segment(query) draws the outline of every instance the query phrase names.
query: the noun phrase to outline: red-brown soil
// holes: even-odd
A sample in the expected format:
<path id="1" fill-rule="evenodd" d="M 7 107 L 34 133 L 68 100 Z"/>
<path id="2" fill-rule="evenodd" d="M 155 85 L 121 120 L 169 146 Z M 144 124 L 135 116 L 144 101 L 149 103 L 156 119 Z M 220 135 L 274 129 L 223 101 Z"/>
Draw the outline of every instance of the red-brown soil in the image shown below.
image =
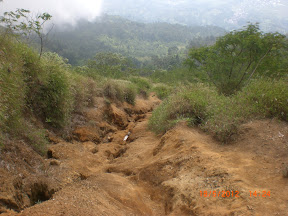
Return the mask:
<path id="1" fill-rule="evenodd" d="M 97 107 L 87 109 L 84 113 L 83 120 L 76 124 L 71 140 L 67 142 L 51 135 L 51 145 L 48 152 L 48 159 L 44 159 L 23 143 L 11 143 L 11 147 L 1 153 L 0 172 L 0 212 L 4 215 L 38 216 L 53 215 L 151 215 L 252 215 L 288 215 L 288 178 L 284 178 L 282 172 L 288 165 L 288 124 L 275 120 L 253 121 L 242 126 L 238 140 L 226 146 L 217 142 L 210 136 L 197 129 L 188 127 L 182 122 L 162 136 L 157 136 L 147 129 L 148 122 L 152 109 L 161 102 L 151 95 L 148 100 L 138 99 L 134 107 L 127 104 L 106 104 L 102 97 L 96 99 Z M 222 197 L 222 191 L 230 191 L 230 197 Z M 131 132 L 127 142 L 122 141 L 127 132 Z M 250 197 L 250 191 L 259 193 L 257 197 Z M 266 190 L 266 197 L 261 197 Z"/>

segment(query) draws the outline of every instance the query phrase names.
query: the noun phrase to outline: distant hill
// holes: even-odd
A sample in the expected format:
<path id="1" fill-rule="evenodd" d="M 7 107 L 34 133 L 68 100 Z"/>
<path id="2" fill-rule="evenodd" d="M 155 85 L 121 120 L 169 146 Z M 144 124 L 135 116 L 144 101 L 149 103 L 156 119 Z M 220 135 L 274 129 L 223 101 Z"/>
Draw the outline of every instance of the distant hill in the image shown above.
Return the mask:
<path id="1" fill-rule="evenodd" d="M 56 52 L 69 59 L 70 64 L 80 64 L 87 59 L 92 58 L 96 53 L 103 52 L 115 52 L 141 60 L 143 60 L 154 55 L 161 56 L 166 55 L 170 47 L 177 47 L 183 53 L 190 42 L 205 44 L 210 44 L 214 42 L 216 38 L 225 34 L 225 29 L 213 26 L 201 26 L 189 27 L 177 24 L 159 23 L 144 23 L 136 22 L 116 16 L 112 16 L 104 15 L 93 22 L 83 21 L 79 21 L 76 27 L 68 26 L 54 29 L 54 33 L 50 35 L 50 40 L 47 46 L 49 50 Z"/>
<path id="2" fill-rule="evenodd" d="M 263 31 L 278 31 L 281 33 L 288 33 L 288 18 L 287 14 L 288 8 L 288 4 L 287 0 L 192 0 L 136 0 L 111 0 L 109 1 L 103 1 L 103 9 L 105 13 L 113 15 L 119 15 L 134 20 L 144 22 L 160 22 L 177 23 L 187 25 L 213 25 L 222 27 L 227 30 L 238 29 L 247 24 L 247 22 L 259 22 Z"/>

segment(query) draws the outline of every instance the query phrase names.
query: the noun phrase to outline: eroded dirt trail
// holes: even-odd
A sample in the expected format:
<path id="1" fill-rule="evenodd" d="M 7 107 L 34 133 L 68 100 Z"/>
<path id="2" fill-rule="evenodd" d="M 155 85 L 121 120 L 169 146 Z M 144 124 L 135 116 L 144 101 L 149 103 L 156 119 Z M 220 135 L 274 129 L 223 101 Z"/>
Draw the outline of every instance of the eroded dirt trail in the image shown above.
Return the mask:
<path id="1" fill-rule="evenodd" d="M 49 150 L 49 158 L 46 173 L 54 179 L 56 192 L 51 199 L 26 209 L 18 214 L 23 216 L 46 215 L 246 215 L 288 215 L 288 180 L 282 177 L 282 165 L 288 162 L 288 127 L 286 123 L 274 121 L 258 121 L 244 125 L 239 140 L 231 145 L 222 145 L 216 142 L 211 137 L 196 129 L 187 127 L 184 122 L 162 136 L 158 136 L 147 130 L 148 120 L 151 115 L 151 109 L 160 102 L 151 96 L 148 100 L 138 100 L 135 108 L 127 105 L 119 109 L 115 104 L 109 105 L 108 110 L 104 103 L 96 109 L 89 109 L 86 114 L 90 123 L 77 127 L 74 132 L 74 140 L 70 142 L 57 141 Z M 122 141 L 128 131 L 132 132 L 126 143 Z M 230 197 L 222 197 L 222 191 L 230 191 Z M 270 192 L 270 196 L 262 197 L 263 191 Z M 258 192 L 258 197 L 250 196 L 250 192 Z M 107 122 L 96 122 L 104 118 Z M 216 191 L 216 197 L 213 197 L 213 191 Z M 208 195 L 203 195 L 206 190 Z M 103 114 L 100 110 L 106 110 Z M 95 129 L 100 128 L 100 132 Z"/>

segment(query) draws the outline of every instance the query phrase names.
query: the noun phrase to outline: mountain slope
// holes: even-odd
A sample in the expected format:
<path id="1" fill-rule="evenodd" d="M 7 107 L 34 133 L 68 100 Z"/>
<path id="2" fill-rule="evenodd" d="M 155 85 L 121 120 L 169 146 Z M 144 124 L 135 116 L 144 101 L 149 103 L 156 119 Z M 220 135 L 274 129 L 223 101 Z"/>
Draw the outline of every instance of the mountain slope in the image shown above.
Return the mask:
<path id="1" fill-rule="evenodd" d="M 58 141 L 50 146 L 48 153 L 49 158 L 44 161 L 46 179 L 36 181 L 35 197 L 36 202 L 34 206 L 25 209 L 18 214 L 13 212 L 2 215 L 34 216 L 44 215 L 92 215 L 184 215 L 222 216 L 229 215 L 287 215 L 287 179 L 282 177 L 281 166 L 287 163 L 287 147 L 288 127 L 287 123 L 274 120 L 254 121 L 242 126 L 242 133 L 237 141 L 230 145 L 222 145 L 214 140 L 208 135 L 194 128 L 187 127 L 186 123 L 182 122 L 162 136 L 157 136 L 147 129 L 151 109 L 161 102 L 152 94 L 147 100 L 138 98 L 135 107 L 112 103 L 109 108 L 102 97 L 96 98 L 98 108 L 89 108 L 82 114 L 87 117 L 87 122 L 79 127 L 83 130 L 76 129 L 74 140 L 70 142 Z M 46 199 L 42 199 L 43 194 L 49 193 L 50 186 L 54 189 L 52 195 Z M 26 181 L 20 178 L 11 188 L 19 186 Z M 122 141 L 127 132 L 131 132 L 127 142 Z M 100 135 L 104 135 L 98 143 L 92 138 Z M 111 118 L 109 122 L 105 122 L 103 117 L 107 115 Z M 13 202 L 16 197 L 9 196 L 6 200 Z M 100 130 L 97 125 L 92 126 L 91 121 L 99 122 Z M 12 184 L 13 181 L 7 181 L 4 185 Z M 23 193 L 20 186 L 19 193 Z M 123 128 L 123 122 L 127 125 Z M 3 212 L 9 212 L 4 208 Z"/>
<path id="2" fill-rule="evenodd" d="M 288 19 L 287 15 L 288 7 L 287 1 L 283 0 L 239 0 L 241 1 L 233 0 L 219 0 L 215 1 L 211 0 L 198 0 L 194 1 L 184 0 L 179 1 L 171 0 L 167 1 L 159 0 L 153 1 L 149 0 L 147 1 L 141 0 L 136 2 L 131 0 L 126 0 L 122 1 L 117 0 L 105 1 L 103 7 L 104 12 L 110 14 L 123 16 L 134 20 L 148 22 L 162 22 L 177 23 L 189 25 L 214 25 L 222 27 L 228 30 L 240 28 L 248 22 L 260 22 L 264 31 L 278 31 L 282 33 L 288 33 Z"/>
<path id="3" fill-rule="evenodd" d="M 106 15 L 93 22 L 83 21 L 78 22 L 76 27 L 67 26 L 63 29 L 55 29 L 56 31 L 52 37 L 48 46 L 49 49 L 69 59 L 70 63 L 76 64 L 86 59 L 92 58 L 96 53 L 103 52 L 115 52 L 134 57 L 138 59 L 144 59 L 153 55 L 166 55 L 169 48 L 177 46 L 180 49 L 185 49 L 189 42 L 200 37 L 207 39 L 207 43 L 214 42 L 216 37 L 221 36 L 225 33 L 224 29 L 218 27 L 212 26 L 203 27 L 199 26 L 193 27 L 188 27 L 180 25 L 164 23 L 159 23 L 147 24 L 135 22 L 116 16 L 108 16 Z"/>

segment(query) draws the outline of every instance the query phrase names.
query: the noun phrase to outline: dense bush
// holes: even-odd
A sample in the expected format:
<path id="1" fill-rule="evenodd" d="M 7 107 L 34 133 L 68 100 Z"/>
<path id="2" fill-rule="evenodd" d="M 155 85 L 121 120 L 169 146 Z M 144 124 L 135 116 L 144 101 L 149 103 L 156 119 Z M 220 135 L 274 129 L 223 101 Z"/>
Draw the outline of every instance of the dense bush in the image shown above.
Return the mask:
<path id="1" fill-rule="evenodd" d="M 14 37 L 8 37 L 0 35 L 0 43 L 1 47 L 0 56 L 0 140 L 2 145 L 7 137 L 6 135 L 27 140 L 36 151 L 43 152 L 47 143 L 44 130 L 41 129 L 42 125 L 49 125 L 60 130 L 69 124 L 72 112 L 92 103 L 92 98 L 95 93 L 96 83 L 91 79 L 75 73 L 71 73 L 71 69 L 66 60 L 53 53 L 44 53 L 40 59 L 38 53 L 26 45 L 15 40 Z M 132 99 L 128 90 L 127 98 Z"/>
<path id="2" fill-rule="evenodd" d="M 40 60 L 36 52 L 33 53 L 29 48 L 27 52 L 23 52 L 24 65 L 26 78 L 25 80 L 28 88 L 27 97 L 27 104 L 33 111 L 33 112 L 43 120 L 50 124 L 54 127 L 63 128 L 69 119 L 72 108 L 72 101 L 73 99 L 71 94 L 70 83 L 67 65 L 65 63 L 63 59 L 54 53 L 44 53 Z"/>
<path id="3" fill-rule="evenodd" d="M 145 98 L 147 98 L 149 92 L 152 87 L 151 82 L 152 81 L 150 81 L 146 78 L 142 77 L 138 77 L 132 76 L 134 77 L 130 77 L 129 80 L 130 81 L 136 85 L 137 89 L 137 93 L 141 95 Z"/>
<path id="4" fill-rule="evenodd" d="M 122 80 L 108 80 L 104 86 L 103 88 L 104 96 L 108 98 L 113 100 L 117 100 L 123 102 L 125 101 L 130 104 L 134 105 L 135 103 L 136 96 L 137 92 L 137 90 L 136 86 L 132 83 L 128 81 Z"/>
<path id="5" fill-rule="evenodd" d="M 158 83 L 154 85 L 151 91 L 157 93 L 155 94 L 159 97 L 158 98 L 162 99 L 162 100 L 166 98 L 170 95 L 172 91 L 172 87 L 169 86 L 165 84 L 159 83 Z"/>
<path id="6" fill-rule="evenodd" d="M 196 84 L 189 87 L 185 87 L 181 89 L 176 93 L 167 98 L 154 112 L 149 122 L 149 127 L 158 133 L 164 132 L 174 126 L 178 121 L 183 119 L 188 120 L 189 124 L 198 125 L 204 123 L 210 114 L 209 109 L 210 102 L 217 93 L 208 87 L 202 84 Z"/>
<path id="7" fill-rule="evenodd" d="M 265 117 L 277 117 L 283 120 L 288 121 L 288 82 L 283 79 L 282 80 L 262 79 L 252 81 L 249 85 L 244 88 L 242 92 L 238 96 L 240 101 L 242 97 L 243 104 L 247 104 L 250 108 L 250 112 L 254 115 L 261 115 Z"/>
<path id="8" fill-rule="evenodd" d="M 47 142 L 45 135 L 41 129 L 35 127 L 30 119 L 26 119 L 30 112 L 28 101 L 33 98 L 28 97 L 33 94 L 36 87 L 36 83 L 42 83 L 40 79 L 36 82 L 35 76 L 41 74 L 39 64 L 39 59 L 38 55 L 34 55 L 33 51 L 24 44 L 16 42 L 13 38 L 1 35 L 0 46 L 1 46 L 0 63 L 0 145 L 4 146 L 8 139 L 8 133 L 10 137 L 20 137 L 28 141 L 34 149 L 40 153 L 44 153 Z M 34 67 L 33 72 L 29 71 L 28 67 Z"/>
<path id="9" fill-rule="evenodd" d="M 12 39 L 5 38 L 1 38 L 0 43 L 1 50 L 0 53 L 0 128 L 6 130 L 4 131 L 9 131 L 12 126 L 19 123 L 19 119 L 21 118 L 23 108 L 25 103 L 25 99 L 26 85 L 24 81 L 24 77 L 22 71 L 23 63 L 21 60 L 19 51 L 19 44 L 15 43 Z"/>
<path id="10" fill-rule="evenodd" d="M 212 134 L 219 140 L 223 142 L 231 141 L 234 137 L 242 123 L 251 119 L 267 117 L 276 117 L 287 121 L 288 105 L 288 87 L 287 82 L 283 80 L 277 81 L 259 79 L 252 82 L 235 96 L 227 97 L 223 95 L 219 95 L 215 89 L 202 84 L 197 84 L 186 87 L 180 90 L 176 93 L 170 96 L 154 111 L 149 123 L 149 128 L 157 133 L 163 133 L 173 127 L 179 120 L 186 120 L 191 125 L 197 125 L 202 129 Z"/>
<path id="11" fill-rule="evenodd" d="M 82 112 L 83 108 L 89 106 L 93 106 L 93 97 L 99 95 L 99 83 L 88 77 L 83 76 L 76 73 L 72 73 L 74 74 L 71 74 L 71 90 L 73 95 L 74 101 L 73 107 L 73 111 L 78 112 Z"/>
<path id="12" fill-rule="evenodd" d="M 278 33 L 265 33 L 261 31 L 258 23 L 254 24 L 250 23 L 242 29 L 229 32 L 224 36 L 218 38 L 215 44 L 209 47 L 194 48 L 189 51 L 188 58 L 186 62 L 191 68 L 201 68 L 208 75 L 211 82 L 217 87 L 219 92 L 225 95 L 232 95 L 240 90 L 256 75 L 265 75 L 271 77 L 277 77 L 281 74 L 283 74 L 283 68 L 286 72 L 285 64 L 282 63 L 286 61 L 288 55 L 287 48 L 287 40 L 285 36 Z"/>

